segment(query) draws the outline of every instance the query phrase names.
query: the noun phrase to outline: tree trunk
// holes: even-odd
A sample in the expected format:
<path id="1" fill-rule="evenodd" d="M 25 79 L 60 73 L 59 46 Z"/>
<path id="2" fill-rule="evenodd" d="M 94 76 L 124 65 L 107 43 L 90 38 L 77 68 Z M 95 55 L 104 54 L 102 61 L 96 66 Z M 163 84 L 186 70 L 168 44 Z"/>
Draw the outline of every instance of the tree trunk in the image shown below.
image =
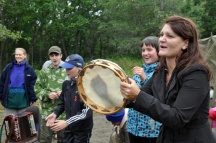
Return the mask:
<path id="1" fill-rule="evenodd" d="M 74 43 L 75 47 L 74 46 L 75 50 L 74 52 L 77 53 L 78 51 L 79 43 L 80 39 L 79 41 L 80 37 L 79 39 L 80 35 L 80 31 L 78 29 L 75 35 L 75 45 Z"/>
<path id="2" fill-rule="evenodd" d="M 65 43 L 64 36 L 62 36 L 62 32 L 60 32 L 60 35 L 62 43 L 62 48 L 61 46 L 62 50 L 62 52 L 64 59 L 65 57 L 65 60 L 68 55 L 66 49 Z M 70 53 L 69 52 L 69 54 L 70 54 Z"/>
<path id="3" fill-rule="evenodd" d="M 4 42 L 2 40 L 1 45 L 0 58 L 0 71 L 1 71 L 3 67 L 2 66 L 3 55 L 4 47 Z"/>
<path id="4" fill-rule="evenodd" d="M 160 0 L 160 10 L 163 11 L 164 9 L 165 0 Z"/>

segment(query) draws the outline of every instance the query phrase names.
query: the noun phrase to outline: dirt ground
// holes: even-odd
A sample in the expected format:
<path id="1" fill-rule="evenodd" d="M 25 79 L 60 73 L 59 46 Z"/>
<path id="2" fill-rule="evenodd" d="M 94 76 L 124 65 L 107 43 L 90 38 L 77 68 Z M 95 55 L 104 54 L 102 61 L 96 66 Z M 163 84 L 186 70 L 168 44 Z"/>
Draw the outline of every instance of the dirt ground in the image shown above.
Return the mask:
<path id="1" fill-rule="evenodd" d="M 92 136 L 90 140 L 90 143 L 109 143 L 109 138 L 112 131 L 112 127 L 111 123 L 106 120 L 105 115 L 94 112 L 93 119 L 94 117 L 94 125 L 92 133 Z M 1 109 L 0 112 L 0 122 L 1 120 L 0 125 L 1 125 L 3 117 L 4 117 L 4 113 Z M 215 136 L 216 138 L 216 128 L 212 129 L 213 133 Z M 3 132 L 2 139 L 3 142 L 5 139 L 5 132 Z M 55 141 L 54 139 L 52 143 L 56 143 L 56 139 Z"/>
<path id="2" fill-rule="evenodd" d="M 111 123 L 108 121 L 106 119 L 105 115 L 94 112 L 93 118 L 94 120 L 94 125 L 92 133 L 92 137 L 91 138 L 90 143 L 109 143 L 109 141 L 110 135 L 112 131 L 112 127 L 113 127 Z"/>
<path id="3" fill-rule="evenodd" d="M 90 143 L 109 143 L 109 138 L 112 131 L 112 127 L 113 127 L 111 123 L 107 121 L 105 115 L 94 112 L 93 117 L 94 121 L 94 125 L 92 133 L 92 136 L 90 140 Z M 0 118 L 1 122 L 0 125 L 1 125 L 3 117 L 4 117 L 4 113 L 1 109 L 0 114 Z M 2 139 L 3 142 L 5 139 L 5 132 L 3 132 Z M 56 143 L 56 142 L 54 139 L 52 143 Z"/>

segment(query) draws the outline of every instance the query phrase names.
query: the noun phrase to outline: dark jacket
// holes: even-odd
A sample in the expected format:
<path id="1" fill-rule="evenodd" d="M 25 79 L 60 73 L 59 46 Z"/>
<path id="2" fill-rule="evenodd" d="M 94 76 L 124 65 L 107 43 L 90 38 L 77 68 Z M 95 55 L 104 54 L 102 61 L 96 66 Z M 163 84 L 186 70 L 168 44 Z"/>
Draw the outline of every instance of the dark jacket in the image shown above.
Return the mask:
<path id="1" fill-rule="evenodd" d="M 26 98 L 27 96 L 27 101 L 30 105 L 30 102 L 36 102 L 37 100 L 37 98 L 35 94 L 34 87 L 37 77 L 37 76 L 32 66 L 30 66 L 27 62 L 24 71 L 24 87 L 26 92 L 25 93 Z M 7 98 L 8 90 L 10 82 L 10 78 L 11 70 L 13 66 L 14 63 L 11 63 L 7 65 L 2 72 L 0 79 L 0 101 L 1 101 L 3 106 L 5 107 L 7 104 Z"/>
<path id="2" fill-rule="evenodd" d="M 65 111 L 66 115 L 67 122 L 69 125 L 70 131 L 72 131 L 74 133 L 82 133 L 86 132 L 87 133 L 91 133 L 93 126 L 93 113 L 91 109 L 83 103 L 79 96 L 78 91 L 76 86 L 76 82 L 74 81 L 65 80 L 63 83 L 62 90 L 62 92 L 59 98 L 61 101 L 61 103 L 54 109 L 54 113 L 58 116 Z"/>
<path id="3" fill-rule="evenodd" d="M 159 74 L 155 73 L 153 76 L 141 90 L 134 104 L 133 108 L 138 111 L 148 115 L 154 119 L 162 123 L 161 131 L 158 139 L 158 143 L 215 143 L 208 121 L 209 102 L 210 96 L 209 97 L 210 87 L 209 80 L 207 76 L 208 73 L 202 65 L 192 65 L 184 71 L 178 71 L 174 70 L 171 78 L 169 82 L 167 88 L 165 82 L 166 75 L 166 71 L 165 67 Z"/>

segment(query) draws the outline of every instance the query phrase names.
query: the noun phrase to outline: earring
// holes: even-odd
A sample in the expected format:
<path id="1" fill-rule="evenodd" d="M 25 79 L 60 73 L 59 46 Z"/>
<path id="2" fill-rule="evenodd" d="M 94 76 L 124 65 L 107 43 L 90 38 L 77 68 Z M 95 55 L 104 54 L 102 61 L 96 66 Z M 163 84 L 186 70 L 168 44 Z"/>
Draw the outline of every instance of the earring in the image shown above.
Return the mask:
<path id="1" fill-rule="evenodd" d="M 183 45 L 182 50 L 184 50 L 188 47 L 184 46 Z"/>

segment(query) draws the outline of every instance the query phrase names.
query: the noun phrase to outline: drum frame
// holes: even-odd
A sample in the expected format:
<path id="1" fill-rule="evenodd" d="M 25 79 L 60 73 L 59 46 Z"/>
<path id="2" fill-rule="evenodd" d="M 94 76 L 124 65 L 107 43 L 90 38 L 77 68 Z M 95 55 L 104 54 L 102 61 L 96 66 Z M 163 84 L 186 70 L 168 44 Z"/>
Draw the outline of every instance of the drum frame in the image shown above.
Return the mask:
<path id="1" fill-rule="evenodd" d="M 112 114 L 119 111 L 123 108 L 124 108 L 127 102 L 128 101 L 124 98 L 123 97 L 123 102 L 121 106 L 119 107 L 114 107 L 111 109 L 107 109 L 99 105 L 97 105 L 89 98 L 85 92 L 84 88 L 82 84 L 82 79 L 85 74 L 85 71 L 89 68 L 94 68 L 94 66 L 100 66 L 103 68 L 107 68 L 113 71 L 115 75 L 119 78 L 120 78 L 120 80 L 124 82 L 129 83 L 129 81 L 128 77 L 122 69 L 116 64 L 110 61 L 101 59 L 95 59 L 97 60 L 90 61 L 79 73 L 77 81 L 77 87 L 79 94 L 80 97 L 83 102 L 90 108 L 95 111 L 99 113 L 106 114 L 104 115 Z"/>

